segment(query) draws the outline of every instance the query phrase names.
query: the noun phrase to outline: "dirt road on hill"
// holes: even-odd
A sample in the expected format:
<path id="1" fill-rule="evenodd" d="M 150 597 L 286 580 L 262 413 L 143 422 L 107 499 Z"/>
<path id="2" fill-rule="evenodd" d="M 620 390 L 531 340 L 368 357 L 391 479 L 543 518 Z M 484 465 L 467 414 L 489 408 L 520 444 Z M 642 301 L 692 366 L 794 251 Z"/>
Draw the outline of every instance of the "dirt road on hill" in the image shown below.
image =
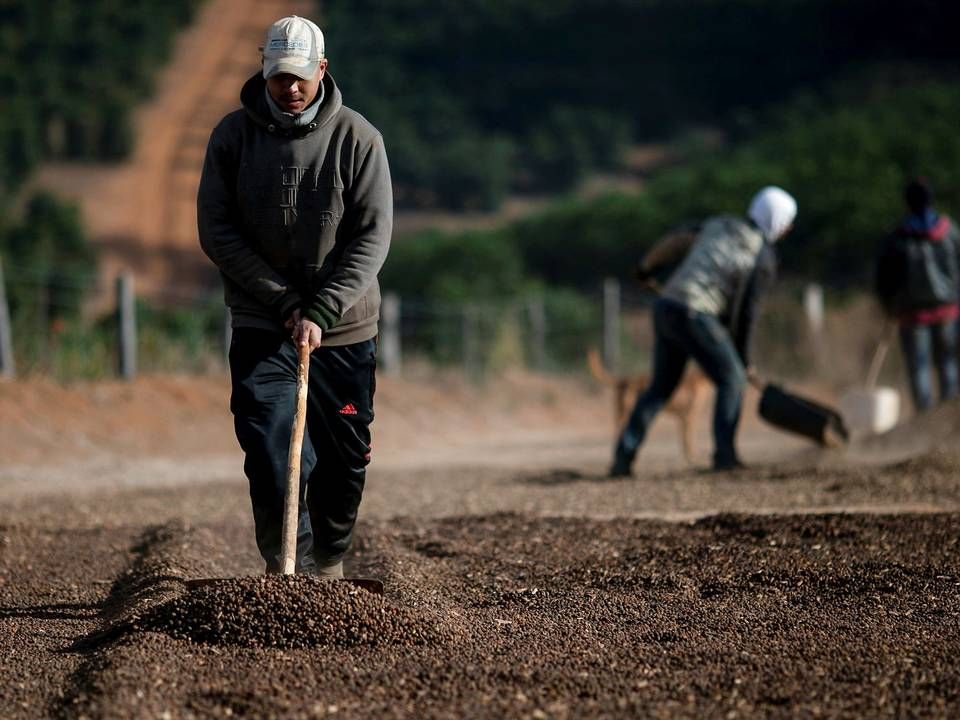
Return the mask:
<path id="1" fill-rule="evenodd" d="M 101 303 L 105 308 L 110 302 L 110 286 L 118 272 L 131 269 L 137 274 L 138 292 L 156 298 L 181 302 L 192 297 L 217 275 L 199 248 L 196 224 L 196 197 L 206 144 L 213 128 L 224 115 L 239 107 L 239 93 L 243 82 L 259 68 L 258 50 L 267 27 L 277 18 L 292 14 L 312 16 L 317 5 L 310 0 L 207 0 L 199 6 L 195 20 L 175 38 L 168 64 L 158 69 L 153 96 L 137 109 L 134 121 L 135 143 L 130 157 L 118 164 L 59 163 L 43 165 L 31 178 L 26 192 L 44 188 L 78 203 L 87 233 L 98 251 Z"/>
<path id="2" fill-rule="evenodd" d="M 591 387 L 514 376 L 493 390 L 451 384 L 442 395 L 457 401 L 394 426 L 395 409 L 424 394 L 415 383 L 385 384 L 379 457 L 372 466 L 349 570 L 385 579 L 384 597 L 308 579 L 261 578 L 238 455 L 221 436 L 229 426 L 215 385 L 207 398 L 184 379 L 146 380 L 133 392 L 120 386 L 0 388 L 4 460 L 0 474 L 0 718 L 363 717 L 956 717 L 960 707 L 960 458 L 950 432 L 960 413 L 951 407 L 844 455 L 824 455 L 768 432 L 747 417 L 743 452 L 756 466 L 740 475 L 713 475 L 678 463 L 675 429 L 661 422 L 635 479 L 610 481 L 602 476 L 610 445 L 604 411 L 584 417 Z M 443 449 L 422 437 L 442 417 Z M 156 416 L 136 433 L 134 419 L 151 407 Z M 26 403 L 34 417 L 25 427 L 13 423 Z M 901 444 L 913 457 L 893 457 Z M 197 578 L 224 578 L 198 587 Z"/>

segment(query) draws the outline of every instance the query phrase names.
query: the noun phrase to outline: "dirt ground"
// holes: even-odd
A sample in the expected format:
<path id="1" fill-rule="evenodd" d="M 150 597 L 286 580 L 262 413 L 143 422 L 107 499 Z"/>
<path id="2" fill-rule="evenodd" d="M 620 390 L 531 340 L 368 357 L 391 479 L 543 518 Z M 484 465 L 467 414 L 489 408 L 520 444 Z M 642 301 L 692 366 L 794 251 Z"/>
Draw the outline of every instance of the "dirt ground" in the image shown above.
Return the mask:
<path id="1" fill-rule="evenodd" d="M 59 386 L 34 380 L 0 387 L 0 718 L 253 717 L 957 717 L 960 713 L 960 454 L 955 445 L 960 406 L 945 407 L 886 436 L 858 442 L 845 452 L 824 453 L 767 429 L 748 413 L 740 437 L 752 469 L 737 475 L 707 474 L 708 418 L 702 418 L 696 468 L 679 461 L 676 432 L 667 418 L 656 427 L 632 480 L 604 479 L 610 440 L 609 407 L 599 390 L 579 381 L 508 375 L 482 388 L 433 377 L 434 394 L 415 379 L 385 379 L 378 390 L 375 453 L 348 571 L 385 580 L 385 596 L 309 578 L 264 578 L 254 545 L 246 489 L 230 430 L 223 379 L 149 378 L 136 383 Z"/>

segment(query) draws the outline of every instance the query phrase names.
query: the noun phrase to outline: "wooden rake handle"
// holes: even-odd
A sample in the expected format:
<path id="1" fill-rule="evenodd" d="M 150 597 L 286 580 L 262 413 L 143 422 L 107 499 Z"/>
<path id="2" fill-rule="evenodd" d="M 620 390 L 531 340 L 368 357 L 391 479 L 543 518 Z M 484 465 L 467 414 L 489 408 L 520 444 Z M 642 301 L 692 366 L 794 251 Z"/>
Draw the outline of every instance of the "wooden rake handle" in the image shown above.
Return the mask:
<path id="1" fill-rule="evenodd" d="M 877 384 L 882 367 L 892 339 L 896 333 L 897 327 L 895 323 L 888 320 L 885 324 L 881 338 L 875 351 L 866 377 L 865 386 L 868 391 L 874 390 Z"/>
<path id="2" fill-rule="evenodd" d="M 309 345 L 299 345 L 298 376 L 296 390 L 296 408 L 289 447 L 282 532 L 282 574 L 295 574 L 298 527 L 301 457 L 306 421 L 306 409 L 308 390 L 310 351 Z"/>

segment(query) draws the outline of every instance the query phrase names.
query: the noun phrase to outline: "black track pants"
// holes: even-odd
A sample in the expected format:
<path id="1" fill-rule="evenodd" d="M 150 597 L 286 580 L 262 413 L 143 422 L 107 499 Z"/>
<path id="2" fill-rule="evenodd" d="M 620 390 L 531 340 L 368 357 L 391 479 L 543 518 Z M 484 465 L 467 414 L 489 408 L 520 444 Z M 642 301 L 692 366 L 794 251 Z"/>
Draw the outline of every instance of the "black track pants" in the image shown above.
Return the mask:
<path id="1" fill-rule="evenodd" d="M 324 566 L 337 562 L 350 546 L 370 456 L 370 424 L 373 419 L 373 398 L 375 387 L 375 340 L 369 340 L 345 346 L 318 348 L 311 356 L 306 428 L 301 463 L 300 512 L 297 557 L 297 571 L 309 571 L 317 564 Z M 281 536 L 288 453 L 296 402 L 298 352 L 289 337 L 262 330 L 239 328 L 234 331 L 229 356 L 232 381 L 231 408 L 238 440 L 246 456 L 244 468 L 249 481 L 257 544 L 270 572 L 280 571 Z"/>

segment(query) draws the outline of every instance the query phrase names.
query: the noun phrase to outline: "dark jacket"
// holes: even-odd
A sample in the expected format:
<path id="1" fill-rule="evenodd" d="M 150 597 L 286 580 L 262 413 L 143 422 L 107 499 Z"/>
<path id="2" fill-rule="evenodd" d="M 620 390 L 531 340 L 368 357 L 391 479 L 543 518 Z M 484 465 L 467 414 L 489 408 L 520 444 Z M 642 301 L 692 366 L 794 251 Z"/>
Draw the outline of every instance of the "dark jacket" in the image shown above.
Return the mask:
<path id="1" fill-rule="evenodd" d="M 960 236 L 954 223 L 947 217 L 930 211 L 922 215 L 910 215 L 884 242 L 878 255 L 875 279 L 875 289 L 879 300 L 889 314 L 898 317 L 901 323 L 907 325 L 925 324 L 957 318 L 960 289 Z"/>
<path id="2" fill-rule="evenodd" d="M 387 255 L 392 231 L 392 189 L 384 144 L 378 131 L 360 115 L 342 105 L 341 95 L 331 75 L 325 74 L 322 103 L 314 121 L 305 127 L 286 130 L 276 125 L 266 104 L 264 79 L 258 74 L 248 80 L 241 93 L 243 108 L 229 114 L 215 127 L 208 144 L 198 196 L 198 224 L 201 247 L 220 270 L 234 327 L 251 327 L 282 331 L 284 319 L 297 307 L 323 327 L 323 345 L 346 345 L 376 336 L 380 299 L 377 275 Z"/>

